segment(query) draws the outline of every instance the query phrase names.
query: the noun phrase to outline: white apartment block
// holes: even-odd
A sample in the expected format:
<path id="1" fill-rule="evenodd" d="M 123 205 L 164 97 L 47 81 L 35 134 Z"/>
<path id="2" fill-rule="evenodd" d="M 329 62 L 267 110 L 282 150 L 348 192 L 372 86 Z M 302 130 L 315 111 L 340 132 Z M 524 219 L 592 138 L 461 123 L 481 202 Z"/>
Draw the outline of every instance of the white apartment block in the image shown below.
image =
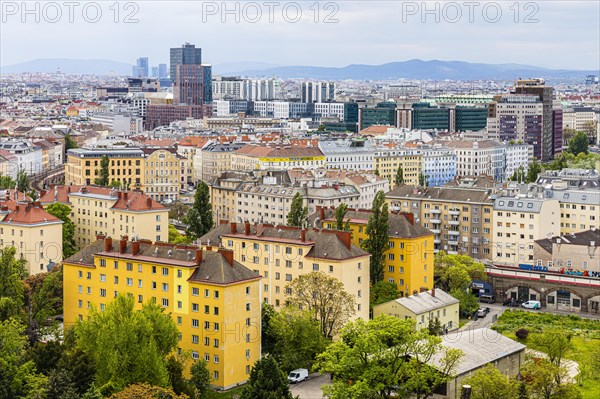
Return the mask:
<path id="1" fill-rule="evenodd" d="M 4 139 L 0 141 L 0 150 L 4 150 L 12 155 L 11 159 L 7 165 L 3 166 L 3 174 L 7 175 L 15 179 L 19 170 L 23 170 L 29 175 L 33 175 L 41 172 L 43 167 L 43 151 L 41 147 L 33 144 L 30 140 L 16 139 Z"/>
<path id="2" fill-rule="evenodd" d="M 527 170 L 529 164 L 534 158 L 533 149 L 533 145 L 521 144 L 510 144 L 505 146 L 506 151 L 505 162 L 505 180 L 512 176 L 514 172 L 522 166 L 525 171 Z"/>
<path id="3" fill-rule="evenodd" d="M 437 144 L 433 146 L 424 145 L 419 148 L 423 155 L 423 172 L 428 186 L 443 186 L 454 178 L 457 173 L 457 156 L 453 151 L 446 147 Z"/>
<path id="4" fill-rule="evenodd" d="M 244 100 L 214 100 L 213 103 L 213 116 L 218 116 L 218 117 L 231 115 L 236 114 L 240 112 L 247 112 L 248 108 L 248 102 Z"/>
<path id="5" fill-rule="evenodd" d="M 314 117 L 316 118 L 335 117 L 339 118 L 340 121 L 344 121 L 344 103 L 322 103 L 318 102 L 314 104 Z"/>
<path id="6" fill-rule="evenodd" d="M 325 156 L 325 164 L 328 169 L 361 170 L 365 171 L 373 169 L 373 160 L 375 149 L 370 142 L 363 140 L 321 140 L 318 145 Z"/>

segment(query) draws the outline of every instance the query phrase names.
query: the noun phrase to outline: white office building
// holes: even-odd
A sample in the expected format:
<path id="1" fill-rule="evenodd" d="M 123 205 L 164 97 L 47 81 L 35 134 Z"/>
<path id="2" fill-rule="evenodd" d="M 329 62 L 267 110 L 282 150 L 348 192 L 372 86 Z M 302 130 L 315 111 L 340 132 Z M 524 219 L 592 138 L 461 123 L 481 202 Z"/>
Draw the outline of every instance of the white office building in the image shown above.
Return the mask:
<path id="1" fill-rule="evenodd" d="M 326 140 L 328 141 L 321 140 L 318 145 L 326 158 L 326 168 L 331 169 L 360 170 L 364 171 L 373 169 L 374 148 L 371 143 L 365 140 Z"/>

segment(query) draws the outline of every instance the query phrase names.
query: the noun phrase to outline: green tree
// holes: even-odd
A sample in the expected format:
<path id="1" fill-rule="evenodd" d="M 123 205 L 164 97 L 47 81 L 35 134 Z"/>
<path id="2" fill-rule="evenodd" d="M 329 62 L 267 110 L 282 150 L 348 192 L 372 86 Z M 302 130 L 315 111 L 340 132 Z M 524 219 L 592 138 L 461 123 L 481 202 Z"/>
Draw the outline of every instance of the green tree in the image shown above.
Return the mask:
<path id="1" fill-rule="evenodd" d="M 52 316 L 55 316 L 63 313 L 63 277 L 62 266 L 58 266 L 49 273 L 41 273 L 27 277 L 24 282 L 25 292 L 25 311 L 27 318 L 26 322 L 27 326 L 26 332 L 30 343 L 32 344 L 39 340 L 39 336 L 48 335 L 53 332 L 57 332 L 58 327 L 56 322 L 48 326 L 47 320 Z"/>
<path id="2" fill-rule="evenodd" d="M 495 367 L 491 364 L 487 364 L 487 365 L 479 369 L 469 377 L 462 382 L 472 387 L 471 399 L 513 399 L 517 394 L 517 388 L 516 381 L 511 381 L 508 377 L 504 375 Z"/>
<path id="3" fill-rule="evenodd" d="M 46 391 L 46 399 L 80 399 L 80 395 L 78 394 L 76 385 L 67 370 L 56 368 L 48 374 L 48 383 Z"/>
<path id="4" fill-rule="evenodd" d="M 487 281 L 487 276 L 485 271 L 485 267 L 482 263 L 474 261 L 471 257 L 465 255 L 450 255 L 445 253 L 444 250 L 435 255 L 434 262 L 434 275 L 441 288 L 447 292 L 455 290 L 467 290 L 473 280 Z"/>
<path id="5" fill-rule="evenodd" d="M 202 360 L 196 360 L 192 365 L 190 370 L 191 376 L 189 381 L 191 385 L 195 391 L 195 399 L 204 399 L 207 393 L 210 389 L 210 385 L 211 379 L 210 373 L 207 367 L 206 361 Z"/>
<path id="6" fill-rule="evenodd" d="M 571 334 L 558 329 L 547 329 L 542 333 L 533 335 L 532 340 L 539 349 L 547 354 L 549 361 L 559 369 L 564 366 L 563 361 L 568 354 L 574 349 L 574 347 L 571 341 Z M 562 383 L 561 379 L 561 374 L 557 373 L 556 378 L 559 385 Z"/>
<path id="7" fill-rule="evenodd" d="M 78 148 L 77 144 L 75 142 L 69 134 L 68 134 L 66 135 L 65 136 L 65 150 L 67 151 L 71 149 Z"/>
<path id="8" fill-rule="evenodd" d="M 522 381 L 518 383 L 518 387 L 517 398 L 520 399 L 529 399 L 529 394 L 527 388 L 527 384 L 526 386 L 525 382 Z"/>
<path id="9" fill-rule="evenodd" d="M 45 377 L 37 372 L 33 361 L 26 359 L 27 340 L 24 334 L 24 326 L 15 319 L 11 319 L 0 322 L 0 398 L 16 398 L 39 399 L 43 398 L 45 388 L 47 381 Z"/>
<path id="10" fill-rule="evenodd" d="M 240 399 L 293 399 L 286 377 L 280 369 L 273 357 L 268 356 L 258 360 L 252 368 L 248 382 L 240 395 Z"/>
<path id="11" fill-rule="evenodd" d="M 443 329 L 440 321 L 438 317 L 434 317 L 436 318 L 430 318 L 429 320 L 427 329 L 429 334 L 435 336 L 441 336 L 443 333 Z"/>
<path id="12" fill-rule="evenodd" d="M 179 333 L 173 319 L 158 305 L 152 302 L 145 303 L 141 310 L 134 310 L 134 298 L 129 296 L 119 295 L 107 305 L 104 312 L 92 307 L 88 320 L 79 322 L 75 327 L 77 346 L 93 359 L 96 367 L 95 380 L 103 394 L 110 394 L 121 390 L 129 384 L 144 382 L 159 386 L 168 386 L 168 376 L 165 358 L 177 345 Z"/>
<path id="13" fill-rule="evenodd" d="M 185 220 L 185 217 L 190 209 L 190 206 L 187 205 L 179 201 L 176 201 L 169 209 L 169 219 L 173 219 L 178 221 L 182 221 Z"/>
<path id="14" fill-rule="evenodd" d="M 385 303 L 396 299 L 400 297 L 400 293 L 396 284 L 396 283 L 381 280 L 373 284 L 370 290 L 370 306 L 371 308 L 377 305 Z"/>
<path id="15" fill-rule="evenodd" d="M 275 347 L 279 338 L 277 334 L 272 325 L 272 321 L 276 314 L 275 308 L 271 305 L 267 303 L 263 302 L 261 309 L 261 346 L 263 354 L 270 354 L 274 353 Z"/>
<path id="16" fill-rule="evenodd" d="M 29 347 L 27 357 L 33 361 L 37 370 L 44 375 L 48 375 L 52 370 L 56 368 L 64 352 L 64 347 L 60 342 L 56 341 L 40 342 L 39 341 Z"/>
<path id="17" fill-rule="evenodd" d="M 458 350 L 442 348 L 441 337 L 429 335 L 425 329 L 416 329 L 414 320 L 405 320 L 385 315 L 381 315 L 370 321 L 359 319 L 346 325 L 341 334 L 341 339 L 331 344 L 318 358 L 319 371 L 333 373 L 333 384 L 323 387 L 323 393 L 332 399 L 348 399 L 375 398 L 388 399 L 394 396 L 395 392 L 402 397 L 415 397 L 420 399 L 429 397 L 435 389 L 452 378 L 452 373 L 462 353 Z M 437 370 L 427 364 L 436 357 Z"/>
<path id="18" fill-rule="evenodd" d="M 95 179 L 95 184 L 101 186 L 108 186 L 110 181 L 109 182 L 110 176 L 109 167 L 110 163 L 109 156 L 105 155 L 101 157 L 100 165 L 100 169 L 98 174 L 100 177 Z"/>
<path id="19" fill-rule="evenodd" d="M 294 196 L 291 203 L 289 211 L 287 215 L 287 224 L 290 226 L 294 226 L 301 227 L 307 218 L 308 214 L 308 207 L 303 205 L 304 200 L 302 194 L 298 191 Z"/>
<path id="20" fill-rule="evenodd" d="M 427 177 L 429 177 L 422 173 L 419 173 L 419 186 L 424 187 L 428 186 L 429 185 L 428 182 Z"/>
<path id="21" fill-rule="evenodd" d="M 464 290 L 458 289 L 450 291 L 450 295 L 459 300 L 459 308 L 460 314 L 464 317 L 472 315 L 480 306 L 477 297 L 473 294 Z"/>
<path id="22" fill-rule="evenodd" d="M 538 175 L 542 172 L 542 168 L 539 162 L 534 161 L 528 166 L 526 178 L 525 182 L 528 183 L 532 183 L 537 181 L 537 179 Z"/>
<path id="23" fill-rule="evenodd" d="M 213 226 L 213 216 L 208 185 L 202 181 L 197 184 L 193 207 L 188 212 L 184 222 L 187 224 L 186 234 L 193 240 L 197 239 L 211 230 Z"/>
<path id="24" fill-rule="evenodd" d="M 564 128 L 563 131 L 563 140 L 566 144 L 567 143 L 574 137 L 577 132 L 575 129 L 571 128 Z"/>
<path id="25" fill-rule="evenodd" d="M 5 176 L 0 174 L 0 188 L 3 189 L 14 189 L 16 186 L 16 182 L 9 176 Z"/>
<path id="26" fill-rule="evenodd" d="M 119 392 L 113 394 L 109 399 L 188 399 L 188 396 L 184 394 L 180 395 L 176 394 L 172 389 L 159 386 L 155 386 L 147 383 L 141 383 L 137 384 L 131 384 Z"/>
<path id="27" fill-rule="evenodd" d="M 557 381 L 565 381 L 568 375 L 567 370 L 563 367 L 558 367 L 547 359 L 530 359 L 525 362 L 520 371 L 524 381 L 527 385 L 531 397 L 538 399 L 579 399 L 581 395 L 573 383 L 562 384 Z"/>
<path id="28" fill-rule="evenodd" d="M 311 369 L 313 363 L 317 355 L 323 351 L 327 345 L 328 341 L 324 336 L 319 324 L 308 311 L 302 311 L 294 307 L 286 307 L 275 315 L 271 322 L 273 330 L 278 337 L 275 347 L 274 355 L 278 361 L 283 371 L 287 373 L 296 368 L 304 368 Z"/>
<path id="29" fill-rule="evenodd" d="M 380 174 L 379 169 L 375 169 L 375 172 L 374 172 L 376 176 L 380 176 Z"/>
<path id="30" fill-rule="evenodd" d="M 400 165 L 397 170 L 396 177 L 395 175 L 394 183 L 395 185 L 399 185 L 404 183 L 404 179 L 402 166 Z"/>
<path id="31" fill-rule="evenodd" d="M 568 147 L 568 152 L 573 153 L 571 154 L 577 155 L 581 153 L 588 154 L 589 152 L 589 140 L 587 135 L 583 132 L 577 132 L 569 142 Z"/>
<path id="32" fill-rule="evenodd" d="M 127 183 L 124 183 L 118 180 L 112 180 L 108 186 L 108 187 L 118 189 L 127 189 L 128 185 Z"/>
<path id="33" fill-rule="evenodd" d="M 29 185 L 29 178 L 25 170 L 20 168 L 17 174 L 16 185 L 17 190 L 23 193 L 27 192 Z"/>
<path id="34" fill-rule="evenodd" d="M 24 286 L 23 281 L 27 275 L 26 262 L 24 259 L 15 259 L 16 249 L 13 247 L 8 247 L 0 250 L 0 321 L 6 320 L 12 317 L 20 318 L 24 304 Z"/>
<path id="35" fill-rule="evenodd" d="M 344 218 L 348 210 L 348 205 L 345 203 L 341 203 L 335 210 L 334 215 L 336 222 L 336 227 L 334 227 L 338 230 L 345 231 L 349 231 L 350 227 L 349 225 L 349 221 L 345 222 L 344 223 Z"/>
<path id="36" fill-rule="evenodd" d="M 340 281 L 321 272 L 313 272 L 299 276 L 286 286 L 292 293 L 289 299 L 290 305 L 308 311 L 319 324 L 324 336 L 329 339 L 332 339 L 355 312 L 355 302 L 354 297 L 345 290 L 343 285 Z"/>
<path id="37" fill-rule="evenodd" d="M 190 237 L 180 234 L 173 224 L 169 224 L 168 227 L 168 242 L 174 244 L 187 244 L 191 242 L 191 241 Z"/>
<path id="38" fill-rule="evenodd" d="M 370 216 L 367 224 L 366 231 L 367 238 L 362 242 L 362 248 L 366 251 L 371 254 L 370 265 L 370 275 L 371 285 L 383 280 L 384 275 L 383 271 L 385 262 L 385 253 L 389 248 L 389 238 L 388 234 L 389 224 L 388 220 L 389 216 L 388 211 L 388 206 L 385 200 L 385 196 L 383 191 L 378 191 L 373 202 Z"/>
<path id="39" fill-rule="evenodd" d="M 46 211 L 52 215 L 62 220 L 62 246 L 63 258 L 67 258 L 76 253 L 77 251 L 77 246 L 74 237 L 74 225 L 70 218 L 71 212 L 71 208 L 67 205 L 57 202 L 56 202 L 47 206 Z"/>
<path id="40" fill-rule="evenodd" d="M 508 180 L 513 181 L 521 182 L 522 183 L 526 181 L 526 176 L 524 167 L 521 165 L 519 168 L 515 170 L 513 174 Z"/>
<path id="41" fill-rule="evenodd" d="M 166 367 L 169 378 L 169 384 L 175 393 L 179 395 L 184 394 L 188 396 L 192 396 L 193 388 L 189 381 L 184 378 L 185 361 L 182 355 L 177 356 L 172 354 L 166 358 Z"/>

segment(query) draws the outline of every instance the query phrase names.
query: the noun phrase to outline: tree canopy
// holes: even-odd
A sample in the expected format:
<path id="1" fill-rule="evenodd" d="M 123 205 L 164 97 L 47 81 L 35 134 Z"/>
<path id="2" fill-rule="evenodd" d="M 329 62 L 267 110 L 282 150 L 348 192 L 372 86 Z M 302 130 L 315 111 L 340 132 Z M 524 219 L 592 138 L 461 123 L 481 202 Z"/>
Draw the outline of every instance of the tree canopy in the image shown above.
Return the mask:
<path id="1" fill-rule="evenodd" d="M 193 240 L 197 239 L 211 230 L 213 226 L 213 219 L 212 208 L 210 200 L 210 195 L 208 185 L 202 181 L 197 185 L 192 208 L 188 212 L 185 221 L 187 227 L 186 234 Z"/>
<path id="2" fill-rule="evenodd" d="M 108 186 L 110 182 L 109 180 L 110 178 L 110 174 L 109 169 L 110 161 L 108 156 L 106 155 L 105 155 L 101 157 L 99 174 L 98 172 L 99 177 L 95 179 L 95 184 L 102 186 Z"/>
<path id="3" fill-rule="evenodd" d="M 344 218 L 348 210 L 348 205 L 345 203 L 341 203 L 335 210 L 334 215 L 336 222 L 335 229 L 342 231 L 349 231 L 350 229 L 349 221 L 344 222 Z"/>
<path id="4" fill-rule="evenodd" d="M 589 152 L 589 140 L 587 135 L 583 132 L 577 132 L 569 142 L 568 145 L 568 152 L 573 153 L 571 154 L 577 155 L 581 153 L 588 154 Z"/>
<path id="5" fill-rule="evenodd" d="M 23 281 L 28 274 L 26 267 L 26 260 L 15 258 L 16 248 L 12 247 L 7 247 L 0 250 L 0 321 L 7 320 L 12 317 L 20 318 L 21 316 L 24 303 L 24 286 Z"/>
<path id="6" fill-rule="evenodd" d="M 287 216 L 287 224 L 290 226 L 294 226 L 301 227 L 307 218 L 308 216 L 308 207 L 304 206 L 304 199 L 301 193 L 297 192 L 292 199 L 289 210 Z"/>
<path id="7" fill-rule="evenodd" d="M 69 257 L 77 252 L 77 246 L 74 237 L 74 225 L 70 218 L 71 208 L 67 205 L 57 202 L 56 202 L 47 206 L 46 211 L 56 217 L 63 221 L 62 228 L 62 246 L 63 258 Z"/>
<path id="8" fill-rule="evenodd" d="M 367 238 L 362 242 L 362 248 L 366 251 L 371 254 L 370 263 L 370 280 L 373 285 L 384 278 L 385 253 L 389 248 L 389 238 L 388 234 L 389 222 L 388 206 L 385 200 L 384 191 L 380 191 L 375 195 L 366 229 Z"/>
<path id="9" fill-rule="evenodd" d="M 255 363 L 251 371 L 248 382 L 240 395 L 240 399 L 293 399 L 287 380 L 274 358 L 269 356 L 260 359 Z"/>
<path id="10" fill-rule="evenodd" d="M 463 383 L 472 386 L 471 399 L 512 399 L 516 397 L 518 386 L 516 381 L 511 381 L 508 377 L 504 375 L 495 367 L 491 364 L 488 364 L 479 369 L 473 374 L 464 380 Z"/>
<path id="11" fill-rule="evenodd" d="M 401 296 L 397 284 L 392 282 L 384 281 L 378 281 L 377 283 L 373 284 L 370 290 L 370 306 L 371 308 L 377 305 L 385 303 L 396 299 Z"/>

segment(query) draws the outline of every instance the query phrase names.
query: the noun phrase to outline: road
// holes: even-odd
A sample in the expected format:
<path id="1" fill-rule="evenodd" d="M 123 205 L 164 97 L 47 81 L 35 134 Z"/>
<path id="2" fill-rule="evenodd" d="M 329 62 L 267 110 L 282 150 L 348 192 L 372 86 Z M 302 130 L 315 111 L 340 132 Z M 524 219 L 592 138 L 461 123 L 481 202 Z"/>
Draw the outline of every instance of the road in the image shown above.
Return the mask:
<path id="1" fill-rule="evenodd" d="M 321 375 L 318 373 L 312 373 L 307 381 L 296 384 L 291 384 L 291 392 L 294 397 L 298 395 L 300 399 L 324 399 L 321 389 L 322 386 L 330 383 L 330 374 L 325 374 Z"/>

